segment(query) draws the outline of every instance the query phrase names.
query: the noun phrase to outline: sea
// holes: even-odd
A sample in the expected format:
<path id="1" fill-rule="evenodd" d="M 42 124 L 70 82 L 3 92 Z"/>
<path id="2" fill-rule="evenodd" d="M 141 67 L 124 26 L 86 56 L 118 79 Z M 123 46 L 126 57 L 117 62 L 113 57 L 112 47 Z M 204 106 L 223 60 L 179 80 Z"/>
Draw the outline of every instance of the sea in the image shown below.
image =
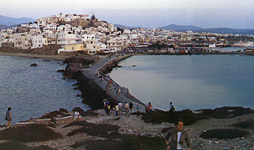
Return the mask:
<path id="1" fill-rule="evenodd" d="M 152 103 L 153 108 L 158 108 L 164 110 L 169 110 L 169 103 L 172 102 L 176 109 L 181 110 L 188 109 L 192 110 L 205 109 L 211 109 L 226 106 L 240 106 L 254 109 L 254 81 L 253 77 L 254 73 L 254 57 L 245 55 L 186 55 L 182 56 L 170 55 L 141 55 L 139 56 L 133 56 L 119 63 L 120 67 L 114 69 L 109 75 L 118 83 L 122 86 L 128 88 L 131 94 L 146 104 L 150 102 Z"/>
<path id="2" fill-rule="evenodd" d="M 83 104 L 82 103 L 82 99 L 76 95 L 82 93 L 78 90 L 74 90 L 72 85 L 76 83 L 75 80 L 63 79 L 63 74 L 56 71 L 60 69 L 63 69 L 67 66 L 61 62 L 63 61 L 47 60 L 43 58 L 32 58 L 22 57 L 4 56 L 0 56 L 0 124 L 6 123 L 5 119 L 5 115 L 8 107 L 12 108 L 11 112 L 13 119 L 13 125 L 17 122 L 26 120 L 32 118 L 39 117 L 45 113 L 64 108 L 70 111 L 75 107 L 80 107 L 86 110 L 89 107 Z M 30 65 L 35 62 L 38 66 L 36 67 L 31 67 Z"/>

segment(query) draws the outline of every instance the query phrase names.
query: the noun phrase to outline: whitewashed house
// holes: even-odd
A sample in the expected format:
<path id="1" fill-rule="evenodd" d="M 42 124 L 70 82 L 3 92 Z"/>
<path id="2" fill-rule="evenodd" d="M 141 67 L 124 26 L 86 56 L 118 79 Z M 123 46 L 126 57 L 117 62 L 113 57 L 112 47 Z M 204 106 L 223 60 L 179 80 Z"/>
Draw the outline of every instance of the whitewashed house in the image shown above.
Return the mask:
<path id="1" fill-rule="evenodd" d="M 43 47 L 43 42 L 46 42 L 43 40 L 43 36 L 41 35 L 37 35 L 39 36 L 32 36 L 32 47 L 30 48 L 39 48 Z"/>
<path id="2" fill-rule="evenodd" d="M 13 39 L 14 47 L 15 47 L 23 49 L 27 49 L 31 48 L 32 43 L 30 37 L 25 34 L 14 34 L 12 35 Z"/>
<path id="3" fill-rule="evenodd" d="M 82 43 L 84 43 L 88 40 L 95 40 L 95 34 L 83 34 L 82 37 Z"/>
<path id="4" fill-rule="evenodd" d="M 112 41 L 114 40 L 111 40 L 107 41 L 107 49 L 111 50 L 115 52 L 117 52 L 122 50 L 122 41 L 114 41 L 116 40 Z"/>
<path id="5" fill-rule="evenodd" d="M 65 32 L 61 32 L 58 34 L 57 43 L 57 44 L 61 44 L 59 45 L 66 44 L 76 44 L 77 42 L 76 43 L 77 39 L 76 34 L 70 34 Z"/>
<path id="6" fill-rule="evenodd" d="M 86 50 L 87 50 L 89 55 L 94 55 L 98 53 L 101 49 L 99 48 L 101 47 L 100 43 L 96 40 L 86 40 L 85 42 L 86 46 Z"/>

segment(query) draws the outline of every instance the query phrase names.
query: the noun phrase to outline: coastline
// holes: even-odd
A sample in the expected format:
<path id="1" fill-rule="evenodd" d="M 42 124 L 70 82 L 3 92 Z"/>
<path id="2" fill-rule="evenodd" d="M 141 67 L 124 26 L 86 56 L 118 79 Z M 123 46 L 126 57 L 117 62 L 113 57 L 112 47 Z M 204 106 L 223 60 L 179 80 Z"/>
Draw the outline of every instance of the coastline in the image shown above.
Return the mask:
<path id="1" fill-rule="evenodd" d="M 156 141 L 157 145 L 163 145 L 164 143 L 156 140 L 162 138 L 162 134 L 165 129 L 170 127 L 174 127 L 173 121 L 178 117 L 184 118 L 187 131 L 190 132 L 193 148 L 198 150 L 207 149 L 232 149 L 236 148 L 241 149 L 250 149 L 254 148 L 254 143 L 251 143 L 254 135 L 250 129 L 240 129 L 250 133 L 250 135 L 231 140 L 206 139 L 200 138 L 201 134 L 207 131 L 215 129 L 239 129 L 231 126 L 233 124 L 240 123 L 247 120 L 254 120 L 254 116 L 252 110 L 247 108 L 235 108 L 231 107 L 223 109 L 207 110 L 199 110 L 203 112 L 194 112 L 185 110 L 177 112 L 172 116 L 166 112 L 161 112 L 159 109 L 150 114 L 145 114 L 137 115 L 133 114 L 129 116 L 122 114 L 118 116 L 110 115 L 112 116 L 107 116 L 103 110 L 102 99 L 103 97 L 112 98 L 117 95 L 114 88 L 121 86 L 114 82 L 111 91 L 105 92 L 105 85 L 111 78 L 105 74 L 113 68 L 117 66 L 118 62 L 132 56 L 124 57 L 106 58 L 102 59 L 89 68 L 82 68 L 77 70 L 73 75 L 77 80 L 77 84 L 82 93 L 82 97 L 87 101 L 94 102 L 92 104 L 93 114 L 86 116 L 82 114 L 81 115 L 83 119 L 80 121 L 75 121 L 73 118 L 73 112 L 66 112 L 58 118 L 56 118 L 59 124 L 55 127 L 46 127 L 63 136 L 61 138 L 52 140 L 49 138 L 44 141 L 35 142 L 26 142 L 26 145 L 36 147 L 44 145 L 55 149 L 74 149 L 77 147 L 83 149 L 87 146 L 93 146 L 100 145 L 101 138 L 101 132 L 96 135 L 90 135 L 90 132 L 96 132 L 97 128 L 91 128 L 89 132 L 85 130 L 85 134 L 82 132 L 70 136 L 69 134 L 75 131 L 81 131 L 84 127 L 91 126 L 99 126 L 108 132 L 104 138 L 105 142 L 110 143 L 104 146 L 110 146 L 114 147 L 114 143 L 111 143 L 110 138 L 111 130 L 107 131 L 107 126 L 120 126 L 118 131 L 121 135 L 120 142 L 122 139 L 125 143 L 123 136 L 132 136 L 136 141 L 136 135 L 139 139 L 143 137 L 151 138 Z M 5 128 L 0 130 L 0 136 L 2 130 L 5 132 L 28 126 L 29 128 L 31 124 L 39 125 L 48 123 L 50 119 L 40 119 L 36 118 L 19 124 L 19 126 L 5 130 Z M 140 103 L 134 98 L 128 98 L 128 92 L 123 87 L 123 92 L 119 99 L 125 97 L 132 100 L 136 103 Z M 104 77 L 104 78 L 102 83 L 98 77 L 95 77 L 95 73 L 101 73 Z M 71 124 L 80 124 L 75 126 L 65 127 Z M 34 132 L 31 128 L 27 132 Z M 43 131 L 35 131 L 39 134 Z M 6 142 L 0 140 L 0 144 Z M 86 93 L 90 93 L 91 94 L 87 97 Z M 95 142 L 90 143 L 91 139 Z M 140 140 L 135 142 L 139 144 Z M 149 145 L 149 143 L 145 143 L 144 145 Z M 199 114 L 207 114 L 203 116 Z"/>
<path id="2" fill-rule="evenodd" d="M 145 110 L 146 105 L 140 101 L 130 94 L 127 88 L 121 86 L 114 81 L 107 74 L 108 72 L 112 70 L 112 68 L 117 66 L 118 62 L 129 57 L 131 57 L 131 55 L 127 55 L 123 56 L 120 56 L 112 58 L 104 58 L 99 61 L 89 68 L 85 68 L 81 71 L 79 72 L 79 76 L 77 78 L 78 82 L 77 82 L 79 85 L 85 100 L 84 103 L 94 102 L 96 106 L 97 105 L 101 105 L 98 107 L 93 105 L 91 109 L 98 108 L 103 108 L 103 105 L 102 100 L 105 98 L 116 101 L 121 101 L 122 103 L 126 102 L 128 103 L 132 102 L 134 105 L 134 111 L 136 111 L 136 106 L 139 105 L 140 107 L 140 111 L 144 112 Z M 109 90 L 106 89 L 106 85 L 111 79 L 112 84 Z M 122 91 L 118 94 L 117 95 L 116 91 L 119 87 Z M 96 78 L 95 74 L 100 74 Z M 97 90 L 97 94 L 93 92 Z M 103 77 L 100 80 L 99 76 Z M 95 95 L 91 95 L 91 93 L 94 93 Z M 94 96 L 96 95 L 96 99 Z"/>
<path id="3" fill-rule="evenodd" d="M 52 59 L 60 61 L 62 61 L 71 56 L 52 55 L 46 55 L 38 54 L 34 54 L 20 53 L 0 52 L 0 55 L 5 56 L 25 57 L 34 58 L 43 58 Z"/>

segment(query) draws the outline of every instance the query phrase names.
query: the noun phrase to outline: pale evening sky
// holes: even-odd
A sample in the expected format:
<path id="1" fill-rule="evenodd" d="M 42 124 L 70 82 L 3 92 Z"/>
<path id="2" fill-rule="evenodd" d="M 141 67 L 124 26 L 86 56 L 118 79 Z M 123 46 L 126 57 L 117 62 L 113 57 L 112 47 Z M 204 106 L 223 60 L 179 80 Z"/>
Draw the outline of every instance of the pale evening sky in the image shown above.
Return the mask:
<path id="1" fill-rule="evenodd" d="M 254 0 L 0 0 L 0 15 L 12 17 L 25 17 L 34 18 L 51 16 L 60 12 L 65 13 L 87 14 L 91 15 L 93 13 L 101 20 L 105 20 L 111 23 L 120 24 L 129 26 L 152 27 L 159 27 L 171 24 L 188 25 L 193 25 L 206 28 L 209 27 L 220 27 L 243 28 L 250 28 L 254 29 L 254 20 L 252 16 L 254 13 Z"/>

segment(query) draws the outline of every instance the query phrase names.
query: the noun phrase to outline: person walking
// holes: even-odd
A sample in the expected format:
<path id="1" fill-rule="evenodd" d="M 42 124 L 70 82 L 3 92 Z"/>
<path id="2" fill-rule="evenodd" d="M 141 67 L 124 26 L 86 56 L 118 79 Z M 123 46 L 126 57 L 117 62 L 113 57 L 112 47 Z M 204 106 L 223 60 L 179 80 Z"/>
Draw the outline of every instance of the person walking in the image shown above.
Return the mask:
<path id="1" fill-rule="evenodd" d="M 8 122 L 5 126 L 10 128 L 11 127 L 11 123 L 12 119 L 11 113 L 10 110 L 11 112 L 11 107 L 8 107 L 6 114 L 5 120 L 9 121 Z"/>
<path id="2" fill-rule="evenodd" d="M 171 101 L 170 103 L 170 107 L 169 112 L 174 112 L 175 111 L 175 107 L 173 105 Z"/>
<path id="3" fill-rule="evenodd" d="M 126 115 L 130 114 L 129 113 L 129 105 L 126 101 L 124 107 L 125 107 Z"/>
<path id="4" fill-rule="evenodd" d="M 147 106 L 146 111 L 147 113 L 152 112 L 152 105 L 150 101 Z"/>
<path id="5" fill-rule="evenodd" d="M 191 150 L 191 146 L 190 139 L 188 132 L 183 128 L 183 120 L 181 119 L 179 119 L 177 123 L 176 127 L 168 131 L 165 137 L 165 142 L 167 146 L 167 150 L 183 150 L 183 148 L 187 147 L 183 144 L 186 143 L 188 150 Z"/>
<path id="6" fill-rule="evenodd" d="M 119 101 L 118 102 L 119 114 L 121 114 L 123 107 L 123 103 Z"/>
<path id="7" fill-rule="evenodd" d="M 132 113 L 133 105 L 134 104 L 130 101 L 129 107 L 130 109 L 130 113 Z"/>

